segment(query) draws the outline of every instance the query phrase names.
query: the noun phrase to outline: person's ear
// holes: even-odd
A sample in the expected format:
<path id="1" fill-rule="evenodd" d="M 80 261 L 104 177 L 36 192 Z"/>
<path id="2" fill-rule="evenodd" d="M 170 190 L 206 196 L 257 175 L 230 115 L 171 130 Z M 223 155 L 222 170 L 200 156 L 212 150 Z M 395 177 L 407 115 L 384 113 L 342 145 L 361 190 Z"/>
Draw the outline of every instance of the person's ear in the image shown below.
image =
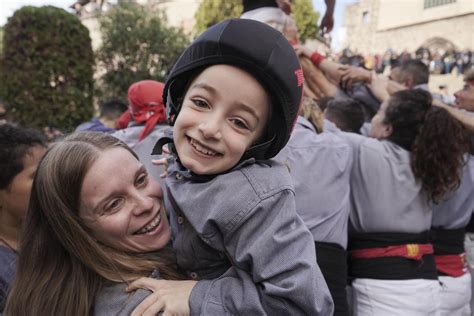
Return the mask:
<path id="1" fill-rule="evenodd" d="M 391 124 L 387 124 L 383 126 L 383 138 L 387 138 L 391 136 L 393 132 L 393 128 Z"/>

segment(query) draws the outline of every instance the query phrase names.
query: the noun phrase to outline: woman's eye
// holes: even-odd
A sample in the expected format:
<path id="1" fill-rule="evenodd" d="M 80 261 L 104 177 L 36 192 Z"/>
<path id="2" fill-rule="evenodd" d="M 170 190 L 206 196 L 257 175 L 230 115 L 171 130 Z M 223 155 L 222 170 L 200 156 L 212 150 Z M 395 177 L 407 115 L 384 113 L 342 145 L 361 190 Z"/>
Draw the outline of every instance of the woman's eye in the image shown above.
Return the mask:
<path id="1" fill-rule="evenodd" d="M 103 213 L 108 213 L 113 212 L 117 210 L 121 207 L 123 200 L 121 199 L 113 199 L 105 208 L 105 212 Z"/>
<path id="2" fill-rule="evenodd" d="M 140 175 L 137 179 L 136 183 L 138 184 L 136 185 L 142 185 L 147 183 L 148 175 L 149 174 L 142 174 L 144 175 Z"/>
<path id="3" fill-rule="evenodd" d="M 192 102 L 198 107 L 203 108 L 207 108 L 208 106 L 208 105 L 205 101 L 198 99 L 193 99 Z"/>
<path id="4" fill-rule="evenodd" d="M 248 125 L 242 120 L 240 119 L 232 119 L 233 124 L 238 128 L 241 129 L 249 129 Z"/>

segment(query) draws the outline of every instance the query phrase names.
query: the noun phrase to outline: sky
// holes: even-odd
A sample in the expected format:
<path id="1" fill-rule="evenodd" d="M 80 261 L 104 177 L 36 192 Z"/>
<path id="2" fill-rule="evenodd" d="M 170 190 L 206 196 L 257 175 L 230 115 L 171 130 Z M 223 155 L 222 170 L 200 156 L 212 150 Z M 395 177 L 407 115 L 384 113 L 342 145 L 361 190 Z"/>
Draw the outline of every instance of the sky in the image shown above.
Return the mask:
<path id="1" fill-rule="evenodd" d="M 3 26 L 7 21 L 8 17 L 13 15 L 14 11 L 26 5 L 38 6 L 51 5 L 62 8 L 69 12 L 73 11 L 69 7 L 75 0 L 0 0 L 0 26 Z M 344 9 L 347 4 L 357 2 L 357 0 L 336 0 L 336 4 L 334 16 L 335 24 L 334 28 L 331 34 L 333 39 L 332 42 L 333 49 L 339 49 L 342 47 L 339 47 L 345 38 L 345 28 L 342 26 L 344 14 Z M 312 0 L 315 10 L 321 11 L 321 19 L 325 11 L 325 4 L 324 0 Z"/>

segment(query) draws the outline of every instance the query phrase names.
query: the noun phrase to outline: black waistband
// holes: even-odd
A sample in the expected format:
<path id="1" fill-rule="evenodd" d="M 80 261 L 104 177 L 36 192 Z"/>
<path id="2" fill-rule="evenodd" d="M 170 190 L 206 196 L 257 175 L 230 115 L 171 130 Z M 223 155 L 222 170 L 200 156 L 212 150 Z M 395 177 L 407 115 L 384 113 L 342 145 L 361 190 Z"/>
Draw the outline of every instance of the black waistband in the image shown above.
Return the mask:
<path id="1" fill-rule="evenodd" d="M 349 278 L 364 278 L 390 280 L 429 279 L 437 280 L 437 273 L 433 254 L 428 254 L 423 256 L 421 260 L 416 260 L 400 257 L 385 257 L 370 259 L 350 259 Z M 416 234 L 406 233 L 363 233 L 351 234 L 349 237 L 349 250 L 385 247 L 394 245 L 417 244 L 424 244 L 429 243 L 429 231 Z"/>
<path id="2" fill-rule="evenodd" d="M 455 229 L 449 230 L 438 228 L 432 228 L 430 233 L 431 241 L 433 245 L 435 255 L 460 254 L 465 252 L 464 245 L 465 228 Z"/>
<path id="3" fill-rule="evenodd" d="M 334 313 L 335 316 L 349 316 L 349 311 L 347 301 L 346 284 L 347 286 L 347 252 L 343 247 L 335 243 L 315 242 L 317 262 L 319 266 L 327 284 L 335 306 Z"/>

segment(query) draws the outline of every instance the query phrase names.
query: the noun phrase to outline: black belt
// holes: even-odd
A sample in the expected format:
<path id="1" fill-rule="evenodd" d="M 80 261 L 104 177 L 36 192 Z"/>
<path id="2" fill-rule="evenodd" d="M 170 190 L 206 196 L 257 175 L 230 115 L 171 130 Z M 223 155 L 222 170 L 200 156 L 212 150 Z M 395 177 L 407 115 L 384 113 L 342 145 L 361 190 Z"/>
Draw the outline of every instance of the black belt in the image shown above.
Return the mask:
<path id="1" fill-rule="evenodd" d="M 448 230 L 439 228 L 432 228 L 430 232 L 430 236 L 434 249 L 435 256 L 436 255 L 460 254 L 465 252 L 464 243 L 465 232 L 465 228 L 455 229 Z"/>
<path id="2" fill-rule="evenodd" d="M 347 252 L 343 247 L 335 243 L 315 242 L 317 262 L 319 266 L 327 284 L 335 306 L 334 315 L 339 316 L 348 316 L 349 312 L 346 289 L 347 281 Z"/>
<path id="3" fill-rule="evenodd" d="M 427 254 L 422 257 L 422 260 L 413 260 L 401 257 L 386 257 L 366 259 L 358 259 L 350 258 L 349 279 L 359 278 L 364 278 L 388 280 L 428 279 L 437 280 L 437 272 L 433 254 Z M 423 232 L 418 234 L 406 233 L 358 233 L 349 235 L 349 241 L 348 250 L 375 248 L 409 244 L 425 244 L 429 243 L 429 232 Z"/>

